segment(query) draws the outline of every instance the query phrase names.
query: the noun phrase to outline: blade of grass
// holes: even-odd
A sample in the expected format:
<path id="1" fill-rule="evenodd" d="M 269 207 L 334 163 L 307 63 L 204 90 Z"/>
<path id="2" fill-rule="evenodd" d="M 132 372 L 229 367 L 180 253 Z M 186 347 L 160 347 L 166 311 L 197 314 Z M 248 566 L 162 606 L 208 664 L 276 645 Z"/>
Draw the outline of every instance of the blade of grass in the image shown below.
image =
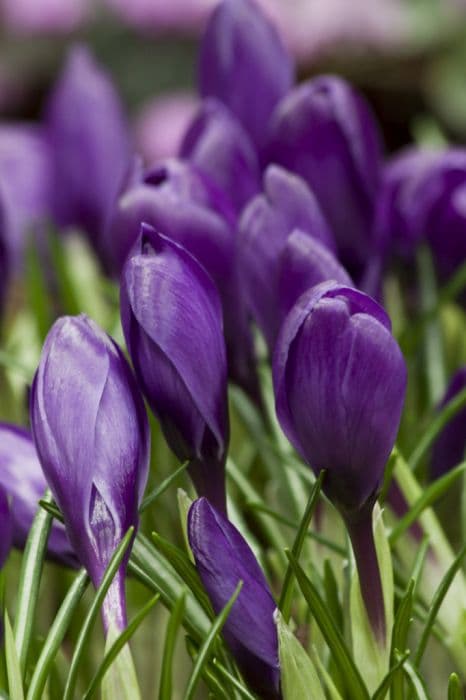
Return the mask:
<path id="1" fill-rule="evenodd" d="M 87 572 L 83 569 L 78 574 L 70 587 L 64 600 L 56 616 L 45 641 L 38 659 L 35 665 L 34 672 L 28 689 L 27 700 L 40 700 L 52 665 L 59 648 L 69 627 L 71 619 L 89 583 Z"/>
<path id="2" fill-rule="evenodd" d="M 306 538 L 306 534 L 308 530 L 320 492 L 325 474 L 322 470 L 312 490 L 303 516 L 292 547 L 291 554 L 294 560 L 298 561 Z M 290 618 L 293 589 L 294 571 L 290 562 L 289 563 L 285 575 L 278 606 L 286 623 L 288 623 Z"/>
<path id="3" fill-rule="evenodd" d="M 13 634 L 8 614 L 5 609 L 4 623 L 5 633 L 5 647 L 6 661 L 9 695 L 12 700 L 24 700 L 24 695 L 21 670 Z"/>
<path id="4" fill-rule="evenodd" d="M 159 689 L 159 700 L 167 700 L 172 698 L 173 661 L 177 636 L 184 614 L 186 599 L 186 593 L 184 590 L 176 602 L 168 622 L 162 659 L 161 674 Z"/>
<path id="5" fill-rule="evenodd" d="M 144 498 L 138 511 L 142 513 L 164 493 L 178 478 L 186 470 L 189 465 L 189 461 L 186 461 L 179 467 L 158 486 Z"/>
<path id="6" fill-rule="evenodd" d="M 25 672 L 35 616 L 43 565 L 46 554 L 48 538 L 52 522 L 52 516 L 40 507 L 36 514 L 27 539 L 20 572 L 14 629 L 15 642 L 21 671 Z M 46 492 L 43 502 L 51 502 L 50 492 Z"/>
<path id="7" fill-rule="evenodd" d="M 75 693 L 75 688 L 79 666 L 84 649 L 88 641 L 91 631 L 104 599 L 110 585 L 132 540 L 134 532 L 134 527 L 130 527 L 128 531 L 115 551 L 106 570 L 101 583 L 98 588 L 93 602 L 87 614 L 80 631 L 71 663 L 65 688 L 63 700 L 73 700 Z"/>
<path id="8" fill-rule="evenodd" d="M 385 696 L 392 686 L 395 675 L 402 669 L 410 654 L 409 649 L 402 655 L 398 655 L 398 659 L 395 664 L 389 671 L 381 683 L 372 696 L 371 700 L 384 700 Z M 395 700 L 396 696 L 392 695 L 390 700 Z M 404 696 L 401 696 L 401 700 L 404 700 Z"/>
<path id="9" fill-rule="evenodd" d="M 403 667 L 405 673 L 410 683 L 412 689 L 415 695 L 416 700 L 430 700 L 425 687 L 423 681 L 418 674 L 416 670 L 409 660 L 405 660 Z"/>
<path id="10" fill-rule="evenodd" d="M 212 663 L 221 676 L 222 676 L 238 691 L 241 696 L 247 700 L 256 700 L 255 696 L 252 695 L 247 688 L 238 681 L 221 663 L 217 658 L 214 658 Z"/>
<path id="11" fill-rule="evenodd" d="M 113 643 L 104 658 L 87 689 L 83 696 L 83 700 L 88 700 L 93 696 L 106 673 L 121 650 L 134 634 L 140 625 L 154 607 L 160 598 L 160 594 L 157 594 L 140 609 L 133 619 Z"/>
<path id="12" fill-rule="evenodd" d="M 242 587 L 242 583 L 240 580 L 232 596 L 221 612 L 216 618 L 211 627 L 207 636 L 201 646 L 190 677 L 187 684 L 185 693 L 184 700 L 192 700 L 199 682 L 204 665 L 207 662 L 209 655 L 218 635 L 223 627 L 234 604 L 240 593 Z"/>
<path id="13" fill-rule="evenodd" d="M 464 700 L 463 692 L 461 684 L 459 677 L 456 673 L 452 673 L 449 678 L 448 689 L 448 700 Z"/>

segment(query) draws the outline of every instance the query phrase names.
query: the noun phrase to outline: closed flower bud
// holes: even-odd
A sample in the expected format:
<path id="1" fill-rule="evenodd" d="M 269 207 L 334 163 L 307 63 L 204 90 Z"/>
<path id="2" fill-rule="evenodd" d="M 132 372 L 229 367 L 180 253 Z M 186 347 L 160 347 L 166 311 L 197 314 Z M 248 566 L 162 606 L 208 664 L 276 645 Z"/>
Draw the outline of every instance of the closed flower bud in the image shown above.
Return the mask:
<path id="1" fill-rule="evenodd" d="M 352 274 L 361 275 L 372 250 L 372 225 L 374 202 L 380 180 L 382 155 L 377 127 L 373 116 L 362 97 L 343 79 L 332 76 L 322 76 L 309 81 L 293 89 L 277 106 L 270 123 L 267 156 L 268 161 L 277 163 L 302 176 L 314 192 L 334 232 L 338 247 L 339 258 Z"/>
<path id="2" fill-rule="evenodd" d="M 273 165 L 267 169 L 264 180 L 264 193 L 254 198 L 247 207 L 241 217 L 238 243 L 240 262 L 240 271 L 245 289 L 247 304 L 252 316 L 265 337 L 271 350 L 279 328 L 280 319 L 277 313 L 277 289 L 280 270 L 280 258 L 286 245 L 287 239 L 294 229 L 298 229 L 318 240 L 332 250 L 335 246 L 332 234 L 317 202 L 314 196 L 301 178 Z"/>
<path id="3" fill-rule="evenodd" d="M 257 145 L 262 145 L 268 119 L 275 105 L 291 87 L 293 80 L 293 64 L 275 28 L 264 15 L 253 0 L 223 0 L 213 12 L 208 22 L 200 51 L 199 80 L 200 92 L 203 97 L 215 97 L 227 105 L 243 125 Z"/>
<path id="4" fill-rule="evenodd" d="M 2 568 L 8 556 L 12 541 L 13 528 L 11 514 L 7 496 L 5 492 L 0 485 L 0 530 L 1 534 L 0 541 L 0 569 Z M 3 634 L 3 630 L 1 630 L 1 635 Z"/>
<path id="5" fill-rule="evenodd" d="M 224 467 L 228 442 L 228 430 L 225 345 L 222 333 L 222 313 L 219 296 L 211 279 L 202 266 L 183 248 L 147 226 L 143 226 L 141 235 L 123 270 L 121 281 L 121 305 L 122 323 L 128 349 L 140 384 L 152 410 L 159 420 L 168 444 L 179 459 L 190 461 L 190 473 L 199 495 L 206 495 L 221 510 L 225 510 L 225 474 Z"/>
<path id="6" fill-rule="evenodd" d="M 82 316 L 61 318 L 53 326 L 46 339 L 31 391 L 31 421 L 34 440 L 44 473 L 53 495 L 62 512 L 70 541 L 82 564 L 86 567 L 95 586 L 99 585 L 113 553 L 130 527 L 138 527 L 138 507 L 147 481 L 150 437 L 144 405 L 134 377 L 120 349 L 92 320 Z M 126 625 L 126 609 L 124 591 L 125 570 L 129 555 L 128 550 L 106 596 L 102 610 L 105 629 L 113 625 L 119 630 Z"/>
<path id="7" fill-rule="evenodd" d="M 406 390 L 407 372 L 402 354 L 391 333 L 390 321 L 384 310 L 368 296 L 354 289 L 326 281 L 301 296 L 284 321 L 275 350 L 273 373 L 277 415 L 284 431 L 292 444 L 317 474 L 326 469 L 323 487 L 326 494 L 345 518 L 353 544 L 363 593 L 371 622 L 378 634 L 384 634 L 385 628 L 383 598 L 372 536 L 372 509 L 383 478 L 384 468 L 396 438 Z"/>
<path id="8" fill-rule="evenodd" d="M 253 144 L 241 125 L 223 104 L 212 98 L 204 101 L 189 127 L 182 144 L 180 155 L 188 160 L 209 176 L 230 198 L 238 215 L 248 201 L 260 190 L 260 171 L 258 157 Z"/>
<path id="9" fill-rule="evenodd" d="M 449 421 L 435 441 L 432 452 L 431 467 L 431 475 L 434 479 L 438 478 L 457 465 L 465 459 L 466 443 L 466 408 L 463 408 Z M 441 404 L 441 408 L 448 404 L 458 394 L 466 388 L 466 365 L 457 371 L 453 376 L 451 380 Z"/>
<path id="10" fill-rule="evenodd" d="M 39 505 L 39 501 L 44 495 L 47 485 L 31 435 L 27 430 L 16 426 L 0 423 L 0 487 L 9 495 L 11 502 L 11 512 L 13 531 L 13 543 L 15 547 L 23 548 Z M 53 559 L 61 563 L 74 567 L 78 566 L 78 561 L 70 544 L 63 524 L 54 519 L 48 540 L 48 555 Z"/>
<path id="11" fill-rule="evenodd" d="M 131 154 L 128 129 L 119 98 L 109 76 L 96 63 L 85 47 L 79 46 L 71 50 L 64 69 L 55 87 L 47 105 L 45 117 L 49 140 L 54 156 L 54 176 L 56 196 L 54 203 L 55 217 L 60 226 L 79 226 L 87 233 L 92 244 L 99 248 L 99 240 L 105 223 L 129 167 Z"/>
<path id="12" fill-rule="evenodd" d="M 220 612 L 232 596 L 239 582 L 243 583 L 240 593 L 231 610 L 223 629 L 225 639 L 243 674 L 253 690 L 263 699 L 276 700 L 280 697 L 280 676 L 277 632 L 273 617 L 276 606 L 265 577 L 246 541 L 234 526 L 212 507 L 206 498 L 201 498 L 192 504 L 188 516 L 188 536 L 198 572 L 216 614 Z"/>

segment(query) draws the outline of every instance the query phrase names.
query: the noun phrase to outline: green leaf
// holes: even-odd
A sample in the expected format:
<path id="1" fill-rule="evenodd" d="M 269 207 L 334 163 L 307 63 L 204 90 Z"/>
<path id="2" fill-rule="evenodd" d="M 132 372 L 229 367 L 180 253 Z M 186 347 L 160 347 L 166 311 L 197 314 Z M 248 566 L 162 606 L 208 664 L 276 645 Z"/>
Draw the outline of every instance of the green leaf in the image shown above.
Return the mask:
<path id="1" fill-rule="evenodd" d="M 465 544 L 444 576 L 431 602 L 427 619 L 415 656 L 415 665 L 419 666 L 425 650 L 433 626 L 437 617 L 438 612 L 454 578 L 461 565 L 462 560 L 466 553 L 466 544 Z M 466 647 L 465 649 L 465 660 L 466 658 Z"/>
<path id="2" fill-rule="evenodd" d="M 197 599 L 206 613 L 212 618 L 214 616 L 211 604 L 200 579 L 196 569 L 189 559 L 186 553 L 174 545 L 157 533 L 153 532 L 152 538 L 156 547 L 167 559 Z"/>
<path id="3" fill-rule="evenodd" d="M 83 697 L 83 700 L 88 700 L 94 693 L 110 667 L 120 652 L 134 634 L 143 621 L 152 610 L 160 598 L 160 594 L 157 594 L 142 607 L 128 625 L 125 630 L 118 635 L 113 635 L 112 641 L 110 633 L 107 639 L 106 647 L 109 647 L 100 665 Z M 131 698 L 131 693 L 126 697 Z M 108 696 L 112 698 L 115 696 Z"/>
<path id="4" fill-rule="evenodd" d="M 108 631 L 106 645 L 106 651 L 104 660 L 111 654 L 114 647 L 118 645 L 119 647 L 112 659 L 107 666 L 101 682 L 101 700 L 141 700 L 141 695 L 136 672 L 130 648 L 128 642 L 119 646 L 118 632 L 115 628 L 111 625 Z"/>
<path id="5" fill-rule="evenodd" d="M 325 597 L 329 610 L 339 629 L 343 630 L 344 623 L 342 606 L 339 597 L 339 586 L 334 573 L 330 560 L 326 559 L 324 562 L 324 581 Z"/>
<path id="6" fill-rule="evenodd" d="M 200 649 L 190 677 L 187 684 L 185 693 L 184 700 L 192 700 L 199 682 L 203 668 L 208 659 L 209 655 L 218 635 L 223 627 L 234 604 L 240 593 L 242 586 L 242 581 L 240 581 L 237 586 L 232 596 L 221 612 L 214 621 Z"/>
<path id="7" fill-rule="evenodd" d="M 391 700 L 404 700 L 405 696 L 404 693 L 399 696 L 393 693 L 393 685 L 396 674 L 398 674 L 403 667 L 410 654 L 409 649 L 402 655 L 397 654 L 395 662 L 372 696 L 372 700 L 383 700 L 392 686 L 392 691 Z"/>
<path id="8" fill-rule="evenodd" d="M 178 631 L 182 621 L 184 613 L 186 600 L 186 592 L 184 591 L 176 602 L 169 620 L 166 633 L 162 662 L 160 683 L 159 690 L 159 700 L 165 700 L 172 697 L 173 658 L 174 658 L 175 647 Z"/>
<path id="9" fill-rule="evenodd" d="M 404 675 L 402 671 L 394 669 L 402 667 L 397 661 L 399 651 L 403 652 L 406 648 L 408 633 L 412 618 L 413 606 L 413 595 L 415 584 L 415 580 L 413 577 L 409 582 L 407 590 L 400 602 L 396 613 L 392 636 L 391 659 L 391 663 L 396 666 L 389 672 L 393 676 L 391 681 L 393 686 L 392 695 L 392 700 L 404 700 Z"/>
<path id="10" fill-rule="evenodd" d="M 417 700 L 430 700 L 428 695 L 423 681 L 418 674 L 416 670 L 413 666 L 409 661 L 410 660 L 405 660 L 403 668 L 412 688 L 414 695 Z"/>
<path id="11" fill-rule="evenodd" d="M 245 700 L 256 700 L 255 696 L 252 695 L 247 688 L 234 677 L 221 663 L 217 658 L 214 658 L 212 663 L 215 668 L 223 677 L 226 680 L 240 693 L 241 697 L 245 698 Z"/>
<path id="12" fill-rule="evenodd" d="M 365 669 L 365 681 L 370 692 L 374 692 L 388 672 L 390 663 L 390 647 L 393 618 L 394 590 L 392 560 L 380 507 L 376 502 L 372 516 L 372 524 L 373 532 L 384 602 L 386 636 L 384 640 L 377 639 L 375 635 L 367 614 L 367 609 L 361 594 L 358 571 L 353 559 L 351 570 L 350 601 L 350 614 L 351 634 L 354 660 L 357 667 Z"/>
<path id="13" fill-rule="evenodd" d="M 169 476 L 156 488 L 144 498 L 138 511 L 142 513 L 160 497 L 178 478 L 182 474 L 183 474 L 189 465 L 189 461 L 186 461 Z"/>
<path id="14" fill-rule="evenodd" d="M 69 271 L 69 264 L 62 238 L 55 229 L 49 228 L 48 245 L 52 260 L 54 276 L 57 284 L 60 302 L 60 311 L 65 314 L 72 315 L 78 315 L 82 310 L 74 284 Z"/>
<path id="15" fill-rule="evenodd" d="M 368 700 L 369 694 L 360 674 L 353 661 L 340 631 L 331 617 L 324 602 L 316 588 L 293 557 L 290 552 L 286 553 L 293 568 L 300 588 L 309 606 L 310 612 L 314 617 L 327 643 L 335 661 L 346 683 L 351 698 L 355 700 Z"/>
<path id="16" fill-rule="evenodd" d="M 312 490 L 303 516 L 293 544 L 291 552 L 294 559 L 298 562 L 302 549 L 317 501 L 325 474 L 326 473 L 322 470 Z M 290 562 L 286 571 L 278 606 L 283 615 L 285 622 L 288 622 L 290 617 L 293 589 L 294 572 Z"/>
<path id="17" fill-rule="evenodd" d="M 323 690 L 316 670 L 312 661 L 285 622 L 278 609 L 275 614 L 275 621 L 277 626 L 281 677 L 281 687 L 284 700 L 325 700 L 325 694 Z"/>
<path id="18" fill-rule="evenodd" d="M 20 577 L 18 585 L 18 591 L 14 629 L 15 641 L 20 667 L 23 673 L 25 671 L 34 622 L 43 565 L 47 550 L 47 543 L 52 521 L 52 516 L 40 507 L 36 514 L 27 539 L 21 567 Z M 51 501 L 50 492 L 46 492 L 43 501 Z"/>
<path id="19" fill-rule="evenodd" d="M 194 564 L 194 557 L 189 543 L 188 530 L 188 514 L 193 501 L 183 489 L 177 489 L 177 502 L 183 536 L 186 549 L 191 562 Z"/>
<path id="20" fill-rule="evenodd" d="M 320 676 L 323 680 L 330 700 L 343 700 L 343 699 L 332 677 L 320 658 L 315 646 L 312 646 L 312 656 L 316 667 L 318 671 Z"/>
<path id="21" fill-rule="evenodd" d="M 453 672 L 450 676 L 448 686 L 448 700 L 464 700 L 463 692 L 461 682 L 457 674 Z"/>
<path id="22" fill-rule="evenodd" d="M 40 700 L 53 662 L 70 624 L 72 616 L 75 612 L 82 597 L 89 583 L 89 577 L 84 569 L 79 572 L 68 591 L 66 596 L 55 618 L 47 636 L 38 659 L 35 664 L 33 675 L 28 689 L 27 700 Z"/>
<path id="23" fill-rule="evenodd" d="M 37 325 L 37 330 L 41 340 L 44 341 L 47 334 L 53 321 L 53 317 L 43 269 L 38 253 L 33 240 L 27 244 L 25 260 L 26 264 L 25 284 L 27 292 L 28 302 L 32 312 L 32 315 Z"/>
<path id="24" fill-rule="evenodd" d="M 24 697 L 20 664 L 12 630 L 8 614 L 5 609 L 4 628 L 5 626 L 5 648 L 8 683 L 9 693 L 11 700 L 24 700 Z"/>
<path id="25" fill-rule="evenodd" d="M 210 665 L 207 664 L 202 667 L 201 676 L 208 688 L 209 692 L 209 700 L 231 700 L 231 694 L 223 682 L 220 681 L 214 674 Z M 192 660 L 194 660 L 198 654 L 199 648 L 191 638 L 187 635 L 186 640 L 186 646 Z"/>
<path id="26" fill-rule="evenodd" d="M 466 472 L 466 462 L 463 462 L 443 476 L 436 480 L 425 489 L 414 504 L 410 507 L 407 513 L 400 519 L 392 530 L 389 536 L 390 545 L 393 545 L 419 517 L 423 511 L 444 495 L 457 479 Z"/>
<path id="27" fill-rule="evenodd" d="M 83 622 L 72 659 L 64 693 L 64 700 L 72 700 L 75 693 L 75 688 L 79 666 L 84 649 L 87 643 L 95 621 L 111 583 L 132 540 L 134 531 L 134 527 L 130 527 L 128 531 L 115 551 L 106 570 L 101 583 L 98 588 L 93 602 Z"/>

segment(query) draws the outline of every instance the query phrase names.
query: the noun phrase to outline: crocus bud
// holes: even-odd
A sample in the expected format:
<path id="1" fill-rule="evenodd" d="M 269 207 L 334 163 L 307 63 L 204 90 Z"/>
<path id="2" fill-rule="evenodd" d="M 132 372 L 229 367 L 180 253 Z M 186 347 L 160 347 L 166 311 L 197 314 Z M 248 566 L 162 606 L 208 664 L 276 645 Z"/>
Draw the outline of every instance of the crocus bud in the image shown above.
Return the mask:
<path id="1" fill-rule="evenodd" d="M 462 408 L 444 428 L 436 440 L 433 447 L 431 463 L 431 475 L 434 479 L 438 478 L 465 459 L 466 443 L 466 408 Z M 453 376 L 448 387 L 440 406 L 442 408 L 447 404 L 466 387 L 466 366 L 459 369 Z"/>
<path id="2" fill-rule="evenodd" d="M 335 247 L 333 236 L 314 196 L 301 178 L 275 166 L 267 168 L 264 180 L 264 193 L 254 198 L 246 208 L 240 220 L 238 245 L 240 260 L 240 271 L 245 289 L 247 304 L 252 316 L 272 349 L 280 324 L 280 319 L 277 313 L 277 289 L 280 265 L 280 257 L 283 252 L 287 239 L 294 229 L 298 229 L 320 241 L 324 245 L 331 249 Z"/>
<path id="3" fill-rule="evenodd" d="M 250 134 L 256 145 L 262 145 L 268 119 L 275 105 L 289 90 L 293 81 L 293 62 L 285 49 L 275 28 L 263 14 L 253 0 L 223 0 L 213 12 L 207 25 L 200 52 L 199 77 L 200 94 L 204 97 L 216 97 L 229 107 Z"/>
<path id="4" fill-rule="evenodd" d="M 96 63 L 86 48 L 79 45 L 71 50 L 64 69 L 50 97 L 45 114 L 48 136 L 54 156 L 54 173 L 56 197 L 54 203 L 55 217 L 59 225 L 81 227 L 88 235 L 92 244 L 98 247 L 102 230 L 129 166 L 131 156 L 128 130 L 121 103 L 109 76 Z"/>
<path id="5" fill-rule="evenodd" d="M 121 350 L 95 323 L 84 315 L 74 317 L 63 317 L 54 324 L 46 339 L 31 391 L 31 422 L 34 439 L 43 470 L 54 497 L 63 514 L 67 533 L 74 550 L 89 573 L 94 585 L 98 586 L 116 548 L 130 527 L 138 527 L 138 508 L 147 481 L 150 439 L 146 412 L 135 379 Z M 102 610 L 106 630 L 112 625 L 121 630 L 126 624 L 124 584 L 126 566 L 129 556 L 128 550 L 106 596 Z"/>
<path id="6" fill-rule="evenodd" d="M 35 515 L 39 506 L 38 502 L 43 497 L 48 486 L 30 433 L 25 429 L 0 422 L 0 487 L 7 493 L 11 500 L 11 511 L 13 531 L 13 545 L 18 548 L 23 548 Z M 48 555 L 53 559 L 61 563 L 74 567 L 78 566 L 78 561 L 70 544 L 63 524 L 54 519 L 48 540 Z"/>
<path id="7" fill-rule="evenodd" d="M 302 176 L 314 192 L 331 226 L 337 241 L 339 257 L 352 274 L 362 274 L 368 256 L 372 251 L 372 224 L 374 201 L 380 179 L 382 154 L 377 127 L 373 116 L 363 98 L 343 79 L 332 76 L 322 76 L 309 81 L 293 89 L 277 106 L 271 119 L 267 152 L 268 161 L 280 164 Z"/>
<path id="8" fill-rule="evenodd" d="M 267 700 L 277 700 L 280 696 L 280 676 L 277 633 L 273 617 L 276 605 L 263 573 L 246 541 L 234 526 L 212 507 L 207 498 L 200 498 L 192 504 L 188 516 L 188 536 L 198 572 L 216 614 L 220 612 L 232 596 L 239 582 L 243 583 L 240 593 L 231 610 L 223 629 L 223 634 L 230 649 L 247 681 L 260 698 Z"/>
<path id="9" fill-rule="evenodd" d="M 0 486 L 0 530 L 1 534 L 0 541 L 0 570 L 3 566 L 9 553 L 12 541 L 12 534 L 13 530 L 11 514 L 7 496 Z"/>
<path id="10" fill-rule="evenodd" d="M 247 133 L 229 110 L 221 103 L 212 98 L 204 101 L 186 133 L 179 154 L 188 160 L 209 176 L 230 198 L 238 215 L 244 206 L 260 189 L 260 171 L 257 153 Z"/>
<path id="11" fill-rule="evenodd" d="M 359 570 L 361 586 L 371 622 L 377 633 L 384 634 L 385 624 L 383 598 L 372 536 L 372 509 L 382 481 L 385 466 L 396 437 L 406 390 L 407 372 L 402 354 L 391 333 L 391 322 L 382 307 L 362 292 L 330 282 L 324 282 L 303 294 L 285 319 L 275 349 L 273 373 L 277 415 L 284 431 L 292 444 L 318 475 L 321 470 L 326 470 L 323 488 L 327 496 L 339 510 L 346 521 L 352 541 Z"/>
<path id="12" fill-rule="evenodd" d="M 190 460 L 190 475 L 199 494 L 206 495 L 220 510 L 225 511 L 225 461 L 228 442 L 228 430 L 225 345 L 222 333 L 222 313 L 219 296 L 211 279 L 204 269 L 185 249 L 145 225 L 136 246 L 126 262 L 121 279 L 121 310 L 123 330 L 138 380 L 152 410 L 159 420 L 169 446 L 180 460 Z"/>

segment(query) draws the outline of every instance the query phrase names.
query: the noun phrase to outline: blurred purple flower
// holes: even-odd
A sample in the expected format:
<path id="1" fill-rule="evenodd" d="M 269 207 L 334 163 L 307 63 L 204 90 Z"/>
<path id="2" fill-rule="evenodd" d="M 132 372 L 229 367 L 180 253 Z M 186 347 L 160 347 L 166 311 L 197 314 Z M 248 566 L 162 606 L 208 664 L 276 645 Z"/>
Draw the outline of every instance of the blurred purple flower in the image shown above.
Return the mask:
<path id="1" fill-rule="evenodd" d="M 13 269 L 17 270 L 21 263 L 28 236 L 34 235 L 38 239 L 43 235 L 44 223 L 51 213 L 52 192 L 51 181 L 52 171 L 51 156 L 43 130 L 38 126 L 18 124 L 0 124 L 0 205 L 2 209 L 2 232 L 9 258 Z"/>
<path id="2" fill-rule="evenodd" d="M 192 504 L 188 516 L 188 536 L 198 572 L 212 604 L 215 613 L 219 614 L 233 594 L 239 581 L 244 583 L 222 631 L 225 639 L 243 674 L 253 690 L 264 700 L 277 700 L 281 698 L 277 632 L 274 620 L 275 603 L 264 575 L 246 541 L 234 526 L 212 507 L 206 498 L 201 498 Z"/>
<path id="3" fill-rule="evenodd" d="M 212 179 L 230 198 L 238 215 L 247 203 L 260 189 L 260 170 L 258 156 L 254 146 L 247 133 L 229 110 L 220 102 L 214 99 L 208 99 L 203 101 L 183 140 L 180 152 L 181 157 L 192 163 Z"/>
<path id="4" fill-rule="evenodd" d="M 272 166 L 267 169 L 264 179 L 264 193 L 257 196 L 249 203 L 240 220 L 238 245 L 240 261 L 240 273 L 249 310 L 272 350 L 281 320 L 277 312 L 278 298 L 278 282 L 282 254 L 289 236 L 297 228 L 333 250 L 335 246 L 331 232 L 315 197 L 301 178 L 278 167 Z"/>
<path id="5" fill-rule="evenodd" d="M 229 436 L 227 399 L 225 342 L 222 333 L 222 314 L 219 296 L 211 279 L 204 269 L 184 248 L 144 224 L 137 243 L 125 265 L 121 281 L 121 311 L 123 331 L 138 380 L 152 410 L 159 420 L 169 446 L 180 460 L 190 460 L 189 472 L 199 495 L 206 495 L 222 512 L 226 511 L 225 480 L 225 462 Z"/>
<path id="6" fill-rule="evenodd" d="M 8 502 L 7 495 L 0 486 L 0 530 L 1 534 L 0 543 L 0 569 L 2 568 L 8 556 L 11 547 L 13 527 L 10 509 Z M 4 634 L 1 628 L 0 637 Z"/>
<path id="7" fill-rule="evenodd" d="M 249 133 L 255 144 L 260 146 L 264 143 L 265 130 L 270 114 L 279 100 L 286 94 L 293 84 L 294 70 L 292 59 L 287 52 L 275 27 L 263 13 L 254 0 L 222 0 L 209 18 L 200 49 L 199 76 L 200 94 L 204 97 L 215 97 L 228 106 Z"/>
<path id="8" fill-rule="evenodd" d="M 27 34 L 44 33 L 49 34 L 70 32 L 78 27 L 89 18 L 92 8 L 92 0 L 50 0 L 0 0 L 0 15 L 5 25 L 9 30 L 19 34 Z"/>
<path id="9" fill-rule="evenodd" d="M 374 202 L 381 176 L 382 156 L 381 145 L 377 125 L 370 109 L 359 93 L 341 78 L 334 76 L 321 76 L 295 87 L 277 106 L 270 120 L 266 157 L 269 162 L 276 163 L 302 176 L 315 194 L 336 238 L 340 260 L 356 278 L 360 277 L 373 250 L 372 229 Z"/>
<path id="10" fill-rule="evenodd" d="M 105 0 L 105 3 L 125 21 L 145 31 L 149 30 L 164 32 L 168 30 L 187 31 L 197 30 L 208 13 L 215 5 L 217 0 L 169 0 L 133 0 L 129 2 L 125 0 Z"/>
<path id="11" fill-rule="evenodd" d="M 148 475 L 150 436 L 145 408 L 134 377 L 121 350 L 96 324 L 84 315 L 74 317 L 64 317 L 55 322 L 46 339 L 31 393 L 31 421 L 33 435 L 40 461 L 53 495 L 63 514 L 68 537 L 81 562 L 86 568 L 95 586 L 99 585 L 113 553 L 130 526 L 137 527 L 139 522 L 138 510 Z M 126 624 L 126 607 L 124 589 L 125 572 L 129 554 L 128 550 L 103 603 L 102 612 L 105 630 L 114 625 L 121 630 Z"/>
<path id="12" fill-rule="evenodd" d="M 137 116 L 133 129 L 135 136 L 136 149 L 143 157 L 146 164 L 151 165 L 170 157 L 174 157 L 178 154 L 184 134 L 198 107 L 199 102 L 193 93 L 185 92 L 174 92 L 158 96 L 142 107 Z"/>
<path id="13" fill-rule="evenodd" d="M 432 479 L 437 479 L 462 461 L 466 458 L 466 408 L 462 408 L 453 419 L 448 422 L 434 443 L 432 454 L 430 471 Z M 466 388 L 466 366 L 462 366 L 452 377 L 449 385 L 440 406 L 441 409 L 450 402 L 461 391 Z"/>
<path id="14" fill-rule="evenodd" d="M 13 532 L 13 542 L 15 546 L 23 549 L 33 520 L 38 508 L 38 502 L 44 495 L 47 485 L 31 435 L 27 430 L 16 426 L 0 423 L 0 487 L 11 497 L 11 512 Z M 63 524 L 54 519 L 48 540 L 48 553 L 50 557 L 69 566 L 76 567 L 79 563 L 68 540 Z"/>
<path id="15" fill-rule="evenodd" d="M 94 247 L 99 248 L 102 232 L 131 163 L 129 132 L 119 97 L 108 74 L 98 65 L 85 47 L 76 45 L 70 52 L 61 75 L 49 99 L 45 113 L 45 120 L 49 142 L 54 158 L 54 212 L 57 223 L 61 226 L 74 226 L 84 229 Z"/>

